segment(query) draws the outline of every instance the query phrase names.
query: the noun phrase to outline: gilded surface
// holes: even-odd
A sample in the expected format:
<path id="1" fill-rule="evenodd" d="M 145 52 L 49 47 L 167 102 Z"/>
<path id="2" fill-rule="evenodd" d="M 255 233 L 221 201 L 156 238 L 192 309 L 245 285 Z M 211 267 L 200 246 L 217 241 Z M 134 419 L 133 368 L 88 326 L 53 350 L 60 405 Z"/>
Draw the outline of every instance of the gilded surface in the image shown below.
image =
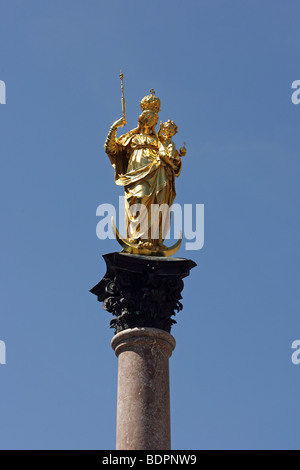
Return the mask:
<path id="1" fill-rule="evenodd" d="M 167 248 L 163 243 L 170 226 L 170 217 L 162 217 L 158 212 L 155 216 L 152 209 L 153 205 L 160 205 L 165 204 L 170 209 L 176 196 L 175 187 L 175 178 L 180 175 L 182 163 L 181 158 L 186 152 L 183 146 L 178 153 L 172 138 L 177 133 L 177 125 L 172 121 L 161 123 L 158 134 L 155 129 L 158 122 L 158 113 L 160 109 L 160 99 L 154 95 L 154 91 L 150 89 L 150 94 L 142 99 L 140 103 L 142 112 L 138 119 L 138 127 L 117 138 L 117 129 L 126 125 L 125 115 L 113 124 L 105 142 L 105 151 L 108 155 L 115 171 L 115 181 L 117 185 L 124 187 L 124 191 L 126 203 L 126 216 L 127 238 L 121 243 L 125 251 L 149 255 L 168 256 L 172 250 Z M 122 110 L 125 110 L 123 79 L 122 75 Z M 132 209 L 137 207 L 136 204 L 140 204 L 142 209 L 138 212 Z M 176 251 L 181 244 L 176 243 Z M 121 241 L 117 231 L 117 238 Z"/>

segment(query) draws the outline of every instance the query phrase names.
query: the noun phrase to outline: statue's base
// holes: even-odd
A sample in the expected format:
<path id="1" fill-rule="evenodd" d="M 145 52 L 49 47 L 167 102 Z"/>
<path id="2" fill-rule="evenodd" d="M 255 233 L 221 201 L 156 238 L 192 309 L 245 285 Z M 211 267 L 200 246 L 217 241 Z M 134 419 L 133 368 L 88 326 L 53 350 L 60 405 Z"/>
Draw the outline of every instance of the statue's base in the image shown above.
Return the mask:
<path id="1" fill-rule="evenodd" d="M 182 310 L 181 293 L 184 286 L 183 279 L 189 275 L 192 268 L 197 265 L 194 261 L 181 258 L 164 258 L 115 252 L 103 256 L 107 266 L 107 271 L 104 278 L 90 291 L 98 297 L 98 301 L 103 302 L 103 308 L 115 316 L 110 325 L 118 333 L 129 328 L 157 328 L 169 332 L 176 321 L 171 318 L 176 312 Z"/>

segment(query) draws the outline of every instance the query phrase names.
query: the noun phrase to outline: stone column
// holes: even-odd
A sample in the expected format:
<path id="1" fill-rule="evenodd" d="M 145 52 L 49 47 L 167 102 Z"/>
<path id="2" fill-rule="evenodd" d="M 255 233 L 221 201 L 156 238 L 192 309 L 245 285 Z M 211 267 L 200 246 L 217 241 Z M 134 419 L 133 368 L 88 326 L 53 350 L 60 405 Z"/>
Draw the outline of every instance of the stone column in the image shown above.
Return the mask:
<path id="1" fill-rule="evenodd" d="M 170 403 L 169 380 L 169 358 L 176 345 L 175 340 L 170 334 L 162 330 L 153 328 L 136 328 L 125 330 L 117 334 L 112 340 L 112 346 L 119 360 L 118 379 L 117 424 L 117 433 L 116 450 L 167 450 L 171 449 L 170 428 Z"/>
<path id="2" fill-rule="evenodd" d="M 190 275 L 190 271 L 196 264 L 191 260 L 176 258 L 162 258 L 121 253 L 104 254 L 107 267 L 107 272 L 103 278 L 91 291 L 103 305 L 103 309 L 113 314 L 110 326 L 115 329 L 115 335 L 112 341 L 112 346 L 119 360 L 117 419 L 117 450 L 170 450 L 170 405 L 169 382 L 169 359 L 175 347 L 175 339 L 170 335 L 171 328 L 176 322 L 172 317 L 182 309 L 181 294 L 184 286 L 183 279 Z"/>

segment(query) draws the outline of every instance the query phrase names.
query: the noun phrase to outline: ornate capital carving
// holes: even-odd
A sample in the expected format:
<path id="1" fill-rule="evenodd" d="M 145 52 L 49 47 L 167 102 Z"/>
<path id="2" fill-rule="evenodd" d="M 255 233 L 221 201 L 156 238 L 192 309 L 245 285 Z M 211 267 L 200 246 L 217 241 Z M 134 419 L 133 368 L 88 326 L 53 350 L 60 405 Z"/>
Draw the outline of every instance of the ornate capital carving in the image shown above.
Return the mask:
<path id="1" fill-rule="evenodd" d="M 90 291 L 98 297 L 98 301 L 103 302 L 103 308 L 115 316 L 110 325 L 118 333 L 129 328 L 143 327 L 156 328 L 169 332 L 176 321 L 171 317 L 182 309 L 181 298 L 181 293 L 184 287 L 183 278 L 188 276 L 191 269 L 197 264 L 190 260 L 174 258 L 165 258 L 117 253 L 103 255 L 107 266 L 107 271 L 104 278 Z"/>

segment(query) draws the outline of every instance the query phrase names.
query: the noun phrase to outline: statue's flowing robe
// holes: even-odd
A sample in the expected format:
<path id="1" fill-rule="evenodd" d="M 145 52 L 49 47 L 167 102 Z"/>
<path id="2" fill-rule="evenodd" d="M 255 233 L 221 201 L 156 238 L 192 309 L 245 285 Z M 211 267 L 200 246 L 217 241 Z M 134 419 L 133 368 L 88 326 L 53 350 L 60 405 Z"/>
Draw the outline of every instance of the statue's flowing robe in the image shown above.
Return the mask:
<path id="1" fill-rule="evenodd" d="M 174 169 L 159 157 L 163 155 L 168 158 L 166 150 L 155 135 L 134 134 L 130 132 L 118 138 L 114 138 L 110 143 L 107 152 L 115 171 L 115 180 L 116 184 L 124 187 L 126 206 L 126 218 L 127 236 L 131 239 L 136 241 L 140 239 L 147 241 L 164 240 L 170 227 L 169 211 L 176 196 L 175 187 L 175 176 L 179 176 L 181 169 L 181 161 L 178 154 L 171 157 L 176 168 Z M 154 212 L 152 205 L 160 205 L 164 204 L 168 206 L 162 206 L 163 212 L 161 219 L 161 228 L 159 228 L 159 214 Z M 141 209 L 138 213 L 136 204 L 142 204 Z"/>

